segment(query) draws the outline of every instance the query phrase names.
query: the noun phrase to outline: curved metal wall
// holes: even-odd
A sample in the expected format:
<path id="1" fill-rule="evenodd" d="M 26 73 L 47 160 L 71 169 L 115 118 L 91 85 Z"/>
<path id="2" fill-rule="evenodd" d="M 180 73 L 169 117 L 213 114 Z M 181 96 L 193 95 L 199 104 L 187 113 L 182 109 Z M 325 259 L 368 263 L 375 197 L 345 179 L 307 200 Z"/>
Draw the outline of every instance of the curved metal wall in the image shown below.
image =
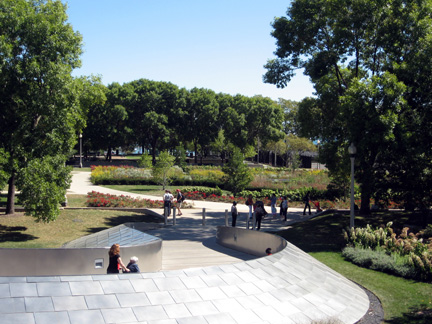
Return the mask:
<path id="1" fill-rule="evenodd" d="M 287 246 L 286 240 L 276 235 L 263 232 L 232 227 L 218 226 L 216 237 L 216 242 L 221 245 L 232 249 L 253 255 L 260 256 L 266 256 L 265 250 L 270 247 L 273 253 L 281 251 Z"/>
<path id="2" fill-rule="evenodd" d="M 0 269 L 0 276 L 35 276 L 58 275 L 83 275 L 106 274 L 106 270 L 109 260 L 108 254 L 109 248 L 68 248 L 46 249 L 12 249 L 2 248 L 0 251 L 0 258 L 3 260 Z M 137 256 L 139 260 L 138 264 L 140 268 L 141 272 L 152 272 L 161 270 L 162 264 L 162 241 L 161 239 L 141 245 L 131 246 L 122 246 L 120 252 L 122 260 L 126 266 L 131 256 Z"/>

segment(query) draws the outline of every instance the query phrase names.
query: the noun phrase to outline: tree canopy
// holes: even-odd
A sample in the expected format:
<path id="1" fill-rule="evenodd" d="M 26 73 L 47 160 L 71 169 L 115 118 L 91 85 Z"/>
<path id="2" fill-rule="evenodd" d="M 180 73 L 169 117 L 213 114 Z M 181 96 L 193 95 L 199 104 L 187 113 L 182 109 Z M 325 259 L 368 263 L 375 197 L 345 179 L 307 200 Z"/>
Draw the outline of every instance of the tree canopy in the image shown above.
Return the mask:
<path id="1" fill-rule="evenodd" d="M 80 66 L 81 45 L 82 41 L 81 35 L 73 30 L 67 22 L 66 7 L 61 1 L 0 0 L 0 144 L 7 157 L 4 168 L 8 175 L 9 188 L 8 192 L 7 213 L 14 213 L 14 197 L 16 180 L 26 197 L 24 206 L 27 212 L 43 222 L 55 219 L 70 180 L 61 169 L 66 167 L 64 163 L 76 140 L 76 131 L 79 127 L 83 112 L 79 102 L 74 79 L 70 76 L 73 69 Z M 26 179 L 30 168 L 40 183 L 47 183 L 53 179 L 45 171 L 53 167 L 53 162 L 58 170 L 56 184 L 59 193 L 51 197 L 52 190 L 42 190 L 33 198 L 25 193 L 33 185 Z M 33 203 L 36 199 L 40 200 L 39 207 L 35 208 Z"/>
<path id="2" fill-rule="evenodd" d="M 416 203 L 422 206 L 431 198 L 431 162 L 432 158 L 431 141 L 431 88 L 432 8 L 431 2 L 422 0 L 415 1 L 393 0 L 380 1 L 364 0 L 335 1 L 313 0 L 294 0 L 288 9 L 285 17 L 276 18 L 273 23 L 274 30 L 272 34 L 277 40 L 276 58 L 268 61 L 264 81 L 284 88 L 298 69 L 303 69 L 314 84 L 317 98 L 308 98 L 300 102 L 298 116 L 301 133 L 315 139 L 321 139 L 323 156 L 329 168 L 337 169 L 349 163 L 347 149 L 352 141 L 357 147 L 356 166 L 356 179 L 361 185 L 363 212 L 368 212 L 370 197 L 380 191 L 380 198 L 390 194 L 408 203 Z"/>

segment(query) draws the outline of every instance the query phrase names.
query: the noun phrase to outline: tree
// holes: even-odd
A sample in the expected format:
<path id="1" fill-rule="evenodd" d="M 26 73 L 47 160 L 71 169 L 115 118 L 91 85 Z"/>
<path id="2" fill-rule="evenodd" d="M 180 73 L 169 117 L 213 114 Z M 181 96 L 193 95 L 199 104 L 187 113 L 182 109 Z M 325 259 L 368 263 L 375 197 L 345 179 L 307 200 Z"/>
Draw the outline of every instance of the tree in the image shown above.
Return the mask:
<path id="1" fill-rule="evenodd" d="M 83 138 L 90 141 L 89 146 L 96 150 L 103 149 L 107 150 L 107 154 L 106 159 L 111 161 L 112 150 L 117 147 L 127 144 L 128 135 L 132 131 L 127 127 L 128 114 L 124 105 L 131 93 L 131 89 L 126 85 L 122 86 L 117 83 L 112 83 L 105 88 L 106 101 L 92 105 L 88 114 L 87 128 L 85 129 Z"/>
<path id="2" fill-rule="evenodd" d="M 71 182 L 71 167 L 59 168 L 59 165 L 64 164 L 64 160 L 62 156 L 47 156 L 45 157 L 31 160 L 18 179 L 17 186 L 22 189 L 19 198 L 20 203 L 27 207 L 25 208 L 26 214 L 36 217 L 37 221 L 48 222 L 55 220 L 58 216 L 60 212 L 58 206 L 65 202 L 66 190 L 69 186 Z"/>
<path id="3" fill-rule="evenodd" d="M 283 112 L 280 106 L 275 102 L 269 98 L 258 96 L 250 98 L 240 95 L 235 95 L 232 101 L 232 106 L 224 110 L 225 128 L 225 137 L 227 138 L 244 153 L 248 152 L 251 147 L 258 149 L 260 142 L 263 147 L 269 141 L 277 140 L 283 137 L 283 132 L 281 131 L 283 119 Z"/>
<path id="4" fill-rule="evenodd" d="M 244 157 L 239 148 L 235 148 L 227 164 L 223 168 L 223 172 L 226 173 L 225 185 L 228 190 L 232 191 L 233 195 L 236 196 L 240 192 L 246 188 L 253 179 L 253 177 L 247 165 L 243 163 Z"/>
<path id="5" fill-rule="evenodd" d="M 142 154 L 140 159 L 137 162 L 138 166 L 141 168 L 151 168 L 152 166 L 152 157 L 149 155 L 145 153 L 143 154 Z"/>
<path id="6" fill-rule="evenodd" d="M 197 157 L 199 149 L 201 149 L 201 159 L 204 154 L 204 150 L 209 147 L 212 140 L 217 137 L 218 131 L 219 130 L 218 123 L 219 107 L 216 95 L 212 90 L 193 88 L 189 93 L 187 97 L 187 103 L 185 109 L 184 127 L 188 130 L 184 137 L 193 144 L 195 153 L 195 163 L 197 163 Z"/>
<path id="7" fill-rule="evenodd" d="M 281 107 L 283 110 L 283 132 L 286 134 L 293 134 L 298 135 L 299 129 L 298 131 L 299 126 L 297 121 L 298 107 L 299 103 L 295 101 L 279 98 L 278 103 Z"/>
<path id="8" fill-rule="evenodd" d="M 159 154 L 159 155 L 156 163 L 153 168 L 153 178 L 159 183 L 163 186 L 163 190 L 168 185 L 170 181 L 169 174 L 170 169 L 174 166 L 174 162 L 175 158 L 174 156 L 170 155 L 168 151 L 164 151 Z"/>
<path id="9" fill-rule="evenodd" d="M 272 34 L 277 40 L 276 58 L 268 61 L 264 80 L 284 88 L 291 79 L 296 69 L 304 69 L 304 73 L 310 77 L 315 86 L 316 98 L 308 98 L 301 102 L 299 108 L 299 119 L 302 135 L 308 134 L 312 138 L 321 138 L 326 166 L 341 169 L 340 165 L 348 160 L 347 148 L 351 142 L 355 143 L 358 151 L 356 159 L 356 179 L 360 186 L 362 198 L 361 212 L 369 213 L 370 199 L 379 185 L 401 192 L 389 176 L 382 177 L 378 175 L 397 173 L 402 174 L 404 170 L 418 170 L 409 174 L 420 181 L 423 192 L 429 192 L 431 151 L 425 148 L 425 142 L 431 139 L 431 117 L 426 117 L 431 110 L 431 82 L 425 82 L 430 76 L 432 45 L 431 40 L 431 3 L 427 1 L 385 1 L 355 0 L 343 1 L 297 0 L 292 2 L 285 17 L 276 18 L 273 24 L 274 30 Z M 407 163 L 396 168 L 389 158 L 402 155 Z M 414 129 L 422 129 L 423 137 L 419 139 L 411 135 Z M 403 192 L 412 191 L 404 185 Z"/>
<path id="10" fill-rule="evenodd" d="M 129 126 L 132 130 L 136 141 L 143 147 L 143 152 L 145 147 L 151 148 L 151 153 L 153 157 L 153 163 L 155 163 L 157 151 L 167 148 L 172 138 L 175 138 L 175 132 L 185 104 L 185 92 L 180 90 L 176 85 L 166 82 L 157 82 L 144 79 L 140 79 L 129 83 L 132 86 L 135 97 L 128 109 L 130 119 Z M 172 144 L 173 147 L 179 144 Z"/>
<path id="11" fill-rule="evenodd" d="M 9 175 L 8 186 L 7 214 L 14 213 L 15 184 L 19 182 L 21 191 L 30 190 L 30 184 L 22 179 L 28 172 L 27 168 L 37 161 L 47 157 L 44 161 L 44 169 L 51 163 L 60 170 L 65 167 L 64 163 L 76 141 L 76 134 L 82 114 L 71 74 L 72 70 L 80 65 L 82 37 L 67 23 L 66 6 L 60 1 L 2 0 L 0 8 L 0 100 L 0 146 L 9 157 L 4 169 Z M 50 200 L 50 190 L 36 197 L 29 195 L 25 202 L 24 208 L 39 220 L 54 219 L 58 207 L 55 200 Z M 30 205 L 39 199 L 47 199 L 50 208 L 33 209 Z M 66 177 L 57 184 L 64 190 L 67 186 L 66 172 L 58 172 L 59 176 Z M 41 175 L 41 183 L 44 183 L 43 171 L 35 168 L 34 172 Z"/>

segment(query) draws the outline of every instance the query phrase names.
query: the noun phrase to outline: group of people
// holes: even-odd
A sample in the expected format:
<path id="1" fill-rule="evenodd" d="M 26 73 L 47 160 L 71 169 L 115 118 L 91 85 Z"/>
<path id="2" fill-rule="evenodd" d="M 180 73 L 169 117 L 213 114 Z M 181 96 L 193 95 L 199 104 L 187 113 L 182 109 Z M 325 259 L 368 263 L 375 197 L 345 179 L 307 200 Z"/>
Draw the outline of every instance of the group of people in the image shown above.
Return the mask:
<path id="1" fill-rule="evenodd" d="M 249 220 L 253 220 L 253 215 L 255 215 L 256 229 L 260 231 L 262 219 L 268 214 L 264 207 L 264 203 L 261 201 L 256 201 L 254 204 L 253 200 L 252 195 L 249 195 L 247 201 L 246 199 L 246 204 L 249 208 Z M 237 203 L 235 200 L 231 208 L 232 222 L 232 227 L 235 227 L 238 215 L 239 214 L 237 208 Z"/>
<path id="2" fill-rule="evenodd" d="M 130 261 L 126 267 L 124 264 L 120 256 L 120 245 L 118 244 L 113 244 L 110 249 L 108 253 L 109 257 L 109 264 L 107 270 L 107 274 L 112 274 L 119 273 L 121 269 L 124 273 L 136 273 L 141 272 L 137 263 L 139 259 L 135 256 L 134 256 L 130 258 Z"/>
<path id="3" fill-rule="evenodd" d="M 163 196 L 164 208 L 164 212 L 167 213 L 167 216 L 170 216 L 171 212 L 171 207 L 174 200 L 174 197 L 169 189 L 165 190 L 165 194 Z M 182 193 L 180 189 L 177 189 L 176 192 L 177 193 L 176 198 L 176 206 L 178 213 L 177 215 L 180 216 L 182 215 L 181 208 L 185 198 L 184 194 Z"/>
<path id="4" fill-rule="evenodd" d="M 268 214 L 265 209 L 263 201 L 257 201 L 254 203 L 252 195 L 249 195 L 245 203 L 249 209 L 249 220 L 253 219 L 253 215 L 255 214 L 255 218 L 257 230 L 260 230 L 262 219 L 264 217 Z M 288 200 L 286 196 L 282 196 L 281 201 L 279 205 L 280 209 L 279 213 L 284 222 L 287 220 L 288 204 Z M 310 216 L 311 215 L 310 196 L 310 192 L 307 192 L 305 196 L 303 197 L 303 201 L 305 204 L 303 212 L 303 215 L 306 215 L 307 208 Z M 232 227 L 235 227 L 236 225 L 237 218 L 239 214 L 237 208 L 237 203 L 235 200 L 231 208 L 232 222 Z M 271 213 L 275 218 L 277 214 L 277 197 L 273 193 L 270 199 Z M 317 212 L 321 210 L 318 202 L 317 208 Z"/>

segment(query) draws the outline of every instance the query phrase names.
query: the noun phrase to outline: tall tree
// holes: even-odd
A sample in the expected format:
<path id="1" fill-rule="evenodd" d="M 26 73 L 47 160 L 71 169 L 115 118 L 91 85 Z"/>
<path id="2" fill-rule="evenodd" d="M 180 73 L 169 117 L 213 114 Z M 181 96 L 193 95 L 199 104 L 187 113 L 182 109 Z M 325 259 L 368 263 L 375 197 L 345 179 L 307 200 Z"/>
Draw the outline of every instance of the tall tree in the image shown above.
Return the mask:
<path id="1" fill-rule="evenodd" d="M 219 130 L 218 123 L 219 107 L 216 95 L 212 90 L 195 88 L 190 90 L 187 98 L 187 102 L 185 110 L 186 112 L 183 126 L 187 129 L 186 139 L 193 143 L 195 154 L 195 163 L 197 163 L 197 156 L 200 149 L 201 158 L 205 149 L 209 147 L 212 140 L 217 137 L 218 131 Z"/>
<path id="2" fill-rule="evenodd" d="M 127 85 L 121 85 L 117 83 L 112 83 L 105 88 L 106 101 L 102 101 L 91 105 L 88 115 L 87 128 L 85 129 L 83 138 L 91 143 L 87 144 L 96 150 L 103 149 L 107 150 L 107 154 L 106 159 L 111 161 L 112 150 L 120 146 L 127 144 L 128 136 L 131 132 L 127 125 L 128 118 L 128 114 L 125 106 L 133 95 L 131 87 Z"/>
<path id="3" fill-rule="evenodd" d="M 60 1 L 12 0 L 1 0 L 0 8 L 0 145 L 8 155 L 8 161 L 5 167 L 9 177 L 8 199 L 6 213 L 14 213 L 15 184 L 24 174 L 33 161 L 40 161 L 49 156 L 54 158 L 44 160 L 44 165 L 53 165 L 59 169 L 65 168 L 64 162 L 76 141 L 75 133 L 82 112 L 78 100 L 71 74 L 72 70 L 80 65 L 81 43 L 83 38 L 67 23 L 66 6 Z M 58 197 L 63 196 L 69 183 L 65 172 L 57 174 L 65 179 L 57 183 L 60 194 L 55 199 L 49 199 L 50 191 L 34 197 L 27 195 L 30 200 L 25 201 L 26 212 L 41 220 L 48 221 L 56 217 L 60 201 Z M 30 201 L 40 199 L 47 207 L 36 209 L 30 207 Z M 31 189 L 26 181 L 20 181 L 20 190 L 24 193 Z M 51 181 L 41 170 L 39 181 L 45 183 Z M 34 172 L 39 172 L 39 168 L 33 168 Z"/>
<path id="4" fill-rule="evenodd" d="M 299 127 L 297 118 L 298 112 L 298 107 L 299 103 L 295 101 L 281 98 L 278 99 L 278 104 L 280 105 L 283 110 L 283 130 L 285 134 L 293 134 L 298 135 L 299 131 Z"/>
<path id="5" fill-rule="evenodd" d="M 274 30 L 272 34 L 277 40 L 276 59 L 269 60 L 264 80 L 284 88 L 292 77 L 296 69 L 303 69 L 314 83 L 317 97 L 305 99 L 299 106 L 299 117 L 302 133 L 322 140 L 324 157 L 329 168 L 348 162 L 348 154 L 340 155 L 341 147 L 345 153 L 350 143 L 354 142 L 358 150 L 356 161 L 356 178 L 361 186 L 362 199 L 361 212 L 369 212 L 369 202 L 377 187 L 377 180 L 396 191 L 402 191 L 378 174 L 391 174 L 396 171 L 388 156 L 404 154 L 408 163 L 398 168 L 401 175 L 404 170 L 420 170 L 421 177 L 410 171 L 413 177 L 430 179 L 431 149 L 423 140 L 431 141 L 430 117 L 426 117 L 431 108 L 430 92 L 430 82 L 422 82 L 430 77 L 431 49 L 431 1 L 420 1 L 389 0 L 385 1 L 357 0 L 342 1 L 298 0 L 292 2 L 287 12 L 287 17 L 276 18 L 273 24 Z M 424 135 L 422 141 L 409 134 L 419 126 Z M 430 192 L 426 186 L 428 182 L 422 180 L 422 188 Z M 410 191 L 405 185 L 404 192 Z M 427 68 L 420 69 L 421 64 Z"/>
<path id="6" fill-rule="evenodd" d="M 157 151 L 166 148 L 176 133 L 176 128 L 177 122 L 185 104 L 185 92 L 180 90 L 176 85 L 166 82 L 157 82 L 144 79 L 142 79 L 129 83 L 133 88 L 136 97 L 130 107 L 130 126 L 137 142 L 143 147 L 150 147 L 152 152 L 153 160 L 155 164 Z"/>

